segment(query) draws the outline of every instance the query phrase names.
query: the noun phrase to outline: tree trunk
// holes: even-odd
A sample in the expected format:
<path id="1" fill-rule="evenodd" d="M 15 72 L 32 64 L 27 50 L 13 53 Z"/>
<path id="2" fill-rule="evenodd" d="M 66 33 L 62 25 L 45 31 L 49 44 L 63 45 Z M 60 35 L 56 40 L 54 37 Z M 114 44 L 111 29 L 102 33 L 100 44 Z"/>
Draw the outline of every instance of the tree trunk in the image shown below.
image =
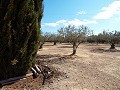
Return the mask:
<path id="1" fill-rule="evenodd" d="M 44 44 L 44 43 L 43 41 L 40 45 L 39 49 L 42 49 Z"/>
<path id="2" fill-rule="evenodd" d="M 54 41 L 54 45 L 56 45 L 56 43 L 58 42 Z"/>
<path id="3" fill-rule="evenodd" d="M 77 47 L 76 43 L 73 43 L 73 53 L 70 55 L 75 55 L 76 53 Z"/>
<path id="4" fill-rule="evenodd" d="M 97 42 L 97 46 L 99 43 L 100 42 Z"/>
<path id="5" fill-rule="evenodd" d="M 35 59 L 36 53 L 39 47 L 40 39 L 40 29 L 41 25 L 40 24 L 42 17 L 42 11 L 43 13 L 42 6 L 42 1 L 44 0 L 1 0 L 0 3 L 0 80 L 22 75 L 26 73 L 31 66 L 35 63 Z"/>
<path id="6" fill-rule="evenodd" d="M 110 49 L 115 49 L 115 44 L 113 43 L 111 43 L 111 45 Z"/>

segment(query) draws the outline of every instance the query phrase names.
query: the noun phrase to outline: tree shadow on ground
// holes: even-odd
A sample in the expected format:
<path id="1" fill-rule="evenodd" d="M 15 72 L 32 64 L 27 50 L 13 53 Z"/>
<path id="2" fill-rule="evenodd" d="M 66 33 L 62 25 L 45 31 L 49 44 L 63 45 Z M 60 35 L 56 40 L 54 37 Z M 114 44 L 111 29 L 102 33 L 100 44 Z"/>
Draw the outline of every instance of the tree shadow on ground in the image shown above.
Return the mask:
<path id="1" fill-rule="evenodd" d="M 64 63 L 68 63 L 67 62 L 68 59 L 72 59 L 76 58 L 70 55 L 61 55 L 57 54 L 53 55 L 51 54 L 47 54 L 45 55 L 37 55 L 36 60 L 37 58 L 37 63 L 40 64 L 41 63 L 50 65 L 53 64 L 59 64 L 59 65 Z"/>
<path id="2" fill-rule="evenodd" d="M 55 46 L 53 44 L 49 45 L 51 44 L 46 44 L 43 46 Z"/>
<path id="3" fill-rule="evenodd" d="M 100 46 L 100 44 L 96 44 L 95 43 L 91 44 L 86 44 L 86 46 Z"/>
<path id="4" fill-rule="evenodd" d="M 56 57 L 60 57 L 60 55 L 58 54 L 54 55 L 50 54 L 47 54 L 43 55 L 37 55 L 37 57 L 35 58 L 40 59 L 47 59 Z"/>
<path id="5" fill-rule="evenodd" d="M 62 43 L 62 45 L 71 45 L 71 43 Z"/>
<path id="6" fill-rule="evenodd" d="M 57 47 L 60 48 L 73 48 L 73 46 L 59 46 L 61 47 Z"/>
<path id="7" fill-rule="evenodd" d="M 97 53 L 110 52 L 120 52 L 120 50 L 114 49 L 107 49 L 99 48 L 95 48 L 97 49 L 93 49 L 89 51 L 96 53 L 97 51 Z"/>

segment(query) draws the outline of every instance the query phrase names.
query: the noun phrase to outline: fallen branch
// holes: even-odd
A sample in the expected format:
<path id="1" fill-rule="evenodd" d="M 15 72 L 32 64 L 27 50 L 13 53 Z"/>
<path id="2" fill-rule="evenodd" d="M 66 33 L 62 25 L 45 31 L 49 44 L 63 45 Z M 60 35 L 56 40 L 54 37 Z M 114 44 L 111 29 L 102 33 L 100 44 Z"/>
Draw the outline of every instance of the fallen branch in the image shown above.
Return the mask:
<path id="1" fill-rule="evenodd" d="M 37 78 L 37 75 L 38 77 L 41 73 L 43 77 L 43 80 L 42 85 L 44 85 L 46 79 L 48 79 L 51 75 L 52 77 L 52 73 L 53 73 L 51 69 L 46 65 L 42 65 L 41 69 L 39 66 L 35 65 L 35 66 L 31 68 L 31 70 L 33 74 L 33 78 Z"/>

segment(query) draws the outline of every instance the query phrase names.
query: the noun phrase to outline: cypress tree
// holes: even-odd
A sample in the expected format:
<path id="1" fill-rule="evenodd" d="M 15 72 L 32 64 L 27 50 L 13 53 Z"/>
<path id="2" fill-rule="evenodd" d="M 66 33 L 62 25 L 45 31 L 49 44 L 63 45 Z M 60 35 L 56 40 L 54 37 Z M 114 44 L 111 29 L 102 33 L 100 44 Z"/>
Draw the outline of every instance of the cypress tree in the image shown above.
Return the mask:
<path id="1" fill-rule="evenodd" d="M 6 79 L 17 76 L 24 75 L 33 64 L 34 66 L 36 53 L 39 47 L 39 45 L 41 38 L 40 30 L 41 26 L 41 22 L 43 11 L 43 0 L 0 0 L 0 80 Z"/>

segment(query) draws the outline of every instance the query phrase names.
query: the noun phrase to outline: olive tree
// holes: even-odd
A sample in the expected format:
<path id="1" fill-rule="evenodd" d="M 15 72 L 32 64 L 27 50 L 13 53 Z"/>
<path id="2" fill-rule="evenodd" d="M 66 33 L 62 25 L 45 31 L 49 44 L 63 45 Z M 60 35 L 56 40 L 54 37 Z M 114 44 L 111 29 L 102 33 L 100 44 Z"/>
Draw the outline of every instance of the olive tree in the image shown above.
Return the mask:
<path id="1" fill-rule="evenodd" d="M 92 43 L 97 43 L 98 45 L 98 40 L 99 42 L 98 37 L 97 35 L 91 35 L 87 37 L 87 42 Z"/>
<path id="2" fill-rule="evenodd" d="M 99 42 L 105 43 L 109 43 L 110 45 L 110 49 L 115 49 L 115 44 L 119 43 L 120 41 L 120 32 L 116 31 L 109 32 L 105 31 L 101 32 L 103 33 L 98 34 L 98 36 L 97 36 L 99 40 Z"/>
<path id="3" fill-rule="evenodd" d="M 41 39 L 40 30 L 41 25 L 40 25 L 43 13 L 43 0 L 0 0 L 0 80 L 25 74 L 32 65 L 34 65 L 35 61 L 36 52 L 37 52 L 39 45 Z"/>
<path id="4" fill-rule="evenodd" d="M 115 44 L 118 44 L 120 41 L 120 32 L 116 31 L 111 31 L 113 32 L 106 32 L 106 36 L 105 34 L 106 38 L 105 38 L 110 45 L 110 49 L 115 49 Z"/>
<path id="5" fill-rule="evenodd" d="M 80 28 L 76 28 L 75 26 L 68 25 L 70 26 L 60 28 L 58 31 L 59 34 L 62 38 L 63 36 L 64 42 L 66 42 L 71 43 L 73 46 L 73 53 L 71 55 L 77 54 L 76 53 L 76 51 L 78 47 L 80 44 L 81 43 L 86 41 L 86 39 L 89 29 L 88 31 L 88 27 L 82 25 L 78 27 Z"/>
<path id="6" fill-rule="evenodd" d="M 58 34 L 52 33 L 45 32 L 47 33 L 43 34 L 43 38 L 44 42 L 53 42 L 53 45 L 57 45 L 55 44 L 59 41 L 59 37 Z"/>

